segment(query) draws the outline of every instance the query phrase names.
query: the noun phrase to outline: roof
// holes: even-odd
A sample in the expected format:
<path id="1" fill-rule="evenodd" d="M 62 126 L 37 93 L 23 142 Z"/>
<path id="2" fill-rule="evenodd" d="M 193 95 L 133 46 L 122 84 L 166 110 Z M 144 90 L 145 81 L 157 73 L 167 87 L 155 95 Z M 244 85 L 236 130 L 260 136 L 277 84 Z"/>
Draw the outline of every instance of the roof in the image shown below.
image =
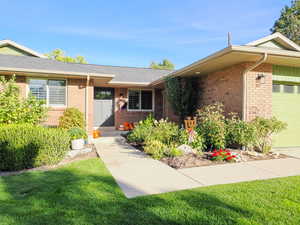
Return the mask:
<path id="1" fill-rule="evenodd" d="M 31 49 L 17 43 L 11 40 L 0 40 L 0 47 L 6 46 L 9 45 L 7 46 L 12 46 L 25 52 L 31 54 L 29 55 L 35 56 L 41 58 L 47 58 L 46 56 Z"/>
<path id="2" fill-rule="evenodd" d="M 56 60 L 26 56 L 0 55 L 0 71 L 15 72 L 26 72 L 30 73 L 51 74 L 68 75 L 81 76 L 85 76 L 89 75 L 96 78 L 106 77 L 110 77 L 112 78 L 109 83 L 114 84 L 136 84 L 147 85 L 152 82 L 172 72 L 168 70 L 160 70 L 148 68 L 128 67 L 115 66 L 111 66 L 88 64 L 68 63 L 56 61 Z"/>
<path id="3" fill-rule="evenodd" d="M 295 43 L 285 37 L 282 34 L 276 33 L 266 37 L 253 42 L 251 42 L 246 45 L 241 45 L 229 46 L 208 56 L 197 61 L 181 69 L 172 72 L 168 76 L 172 77 L 183 76 L 195 76 L 199 75 L 208 74 L 212 72 L 220 70 L 227 67 L 245 62 L 258 62 L 265 53 L 268 55 L 267 59 L 265 63 L 294 67 L 300 67 L 300 47 Z M 266 47 L 262 45 L 260 45 L 269 41 L 278 41 L 285 49 L 279 48 Z M 158 85 L 164 82 L 164 79 L 161 78 L 151 83 L 152 86 Z"/>
<path id="4" fill-rule="evenodd" d="M 255 41 L 253 41 L 245 45 L 251 46 L 255 46 L 258 47 L 263 44 L 270 41 L 274 41 L 278 43 L 284 47 L 288 50 L 296 51 L 300 51 L 300 46 L 298 45 L 294 42 L 289 39 L 280 33 L 278 32 L 272 34 L 262 38 Z"/>

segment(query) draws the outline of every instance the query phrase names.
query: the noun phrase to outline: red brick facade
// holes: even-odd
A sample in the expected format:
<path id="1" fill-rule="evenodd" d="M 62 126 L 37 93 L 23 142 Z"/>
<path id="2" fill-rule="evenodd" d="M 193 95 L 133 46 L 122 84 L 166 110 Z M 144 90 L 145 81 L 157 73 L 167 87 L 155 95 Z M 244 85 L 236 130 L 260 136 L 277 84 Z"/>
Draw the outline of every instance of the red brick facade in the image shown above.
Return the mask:
<path id="1" fill-rule="evenodd" d="M 205 75 L 199 75 L 199 96 L 198 107 L 204 106 L 218 102 L 222 103 L 224 106 L 225 113 L 236 112 L 242 119 L 243 109 L 243 73 L 252 63 L 242 63 Z M 272 116 L 272 64 L 263 64 L 256 68 L 246 74 L 247 101 L 246 114 L 246 120 L 252 120 L 257 116 L 268 117 Z M 164 106 L 164 116 L 169 118 L 174 121 L 178 121 L 178 117 L 175 116 L 169 104 L 165 101 Z M 257 79 L 259 74 L 263 74 L 265 76 L 262 80 Z"/>

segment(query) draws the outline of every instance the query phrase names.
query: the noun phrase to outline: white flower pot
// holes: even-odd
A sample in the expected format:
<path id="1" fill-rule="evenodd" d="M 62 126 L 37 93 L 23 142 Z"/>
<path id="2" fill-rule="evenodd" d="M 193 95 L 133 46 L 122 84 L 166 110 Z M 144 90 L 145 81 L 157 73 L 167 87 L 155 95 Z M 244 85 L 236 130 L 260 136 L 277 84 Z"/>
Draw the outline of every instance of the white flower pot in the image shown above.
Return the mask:
<path id="1" fill-rule="evenodd" d="M 78 150 L 83 149 L 84 145 L 84 139 L 75 139 L 77 140 L 72 140 L 71 143 L 72 150 Z"/>

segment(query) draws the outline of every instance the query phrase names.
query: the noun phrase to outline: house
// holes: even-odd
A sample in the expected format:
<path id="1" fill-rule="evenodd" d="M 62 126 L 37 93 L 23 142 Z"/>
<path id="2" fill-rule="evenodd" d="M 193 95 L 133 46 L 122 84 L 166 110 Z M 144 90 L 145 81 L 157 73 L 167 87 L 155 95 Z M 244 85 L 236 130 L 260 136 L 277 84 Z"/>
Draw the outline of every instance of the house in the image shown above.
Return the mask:
<path id="1" fill-rule="evenodd" d="M 179 77 L 186 77 L 190 76 L 197 77 L 200 95 L 198 105 L 204 105 L 222 101 L 225 107 L 225 112 L 236 112 L 245 120 L 250 120 L 258 116 L 269 117 L 274 116 L 288 123 L 288 129 L 274 138 L 276 147 L 295 147 L 300 146 L 300 122 L 298 118 L 300 111 L 299 103 L 300 99 L 300 47 L 278 32 L 245 45 L 232 45 L 176 71 L 160 70 L 145 68 L 124 67 L 83 64 L 65 63 L 47 59 L 43 55 L 9 40 L 0 41 L 0 73 L 4 75 L 16 74 L 18 83 L 24 97 L 30 92 L 38 98 L 45 99 L 50 107 L 48 125 L 57 125 L 58 119 L 66 107 L 78 107 L 85 115 L 89 132 L 95 127 L 104 126 L 113 126 L 117 128 L 126 121 L 133 122 L 143 119 L 152 112 L 156 118 L 167 117 L 173 120 L 177 119 L 173 112 L 164 95 L 164 76 Z"/>

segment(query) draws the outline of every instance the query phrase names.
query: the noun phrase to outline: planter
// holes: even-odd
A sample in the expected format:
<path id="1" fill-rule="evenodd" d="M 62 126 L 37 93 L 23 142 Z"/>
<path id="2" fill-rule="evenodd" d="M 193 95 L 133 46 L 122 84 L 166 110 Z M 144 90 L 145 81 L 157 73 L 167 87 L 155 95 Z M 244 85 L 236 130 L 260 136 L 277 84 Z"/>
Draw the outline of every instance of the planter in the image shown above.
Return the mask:
<path id="1" fill-rule="evenodd" d="M 75 139 L 77 140 L 72 140 L 71 142 L 71 146 L 72 150 L 79 150 L 84 148 L 84 139 Z"/>

